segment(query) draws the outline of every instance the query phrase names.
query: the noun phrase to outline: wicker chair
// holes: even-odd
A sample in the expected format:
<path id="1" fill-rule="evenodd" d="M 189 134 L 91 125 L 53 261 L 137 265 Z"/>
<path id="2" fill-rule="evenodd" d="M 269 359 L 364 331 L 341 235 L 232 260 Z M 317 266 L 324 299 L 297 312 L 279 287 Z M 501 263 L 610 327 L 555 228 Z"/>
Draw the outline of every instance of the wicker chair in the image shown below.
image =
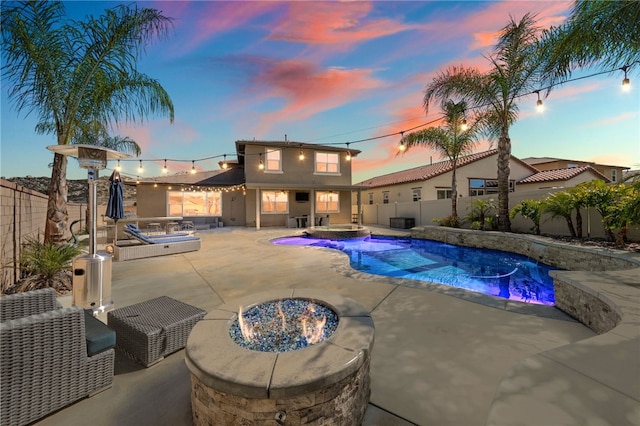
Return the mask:
<path id="1" fill-rule="evenodd" d="M 83 398 L 94 394 L 111 386 L 114 373 L 114 348 L 108 349 L 88 357 L 85 335 L 85 313 L 81 307 L 62 308 L 56 299 L 55 291 L 51 288 L 0 297 L 0 418 L 3 425 L 22 425 L 27 424 Z"/>

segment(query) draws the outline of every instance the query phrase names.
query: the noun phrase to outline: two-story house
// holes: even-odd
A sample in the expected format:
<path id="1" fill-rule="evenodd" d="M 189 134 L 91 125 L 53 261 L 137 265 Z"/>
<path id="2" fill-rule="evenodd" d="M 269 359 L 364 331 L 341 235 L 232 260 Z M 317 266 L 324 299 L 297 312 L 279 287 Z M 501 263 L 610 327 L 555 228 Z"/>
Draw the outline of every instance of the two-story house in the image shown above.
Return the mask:
<path id="1" fill-rule="evenodd" d="M 352 185 L 351 159 L 361 151 L 326 145 L 307 144 L 289 141 L 236 141 L 236 160 L 220 161 L 221 169 L 206 176 L 197 173 L 160 177 L 137 181 L 137 213 L 139 217 L 170 216 L 180 216 L 195 223 L 214 224 L 221 222 L 227 225 L 256 227 L 271 226 L 310 226 L 322 223 L 351 223 L 352 191 L 358 192 L 362 187 Z"/>
<path id="2" fill-rule="evenodd" d="M 606 165 L 587 161 L 563 159 L 550 157 L 528 157 L 521 160 L 541 171 L 548 171 L 566 169 L 583 168 L 589 166 L 594 169 L 602 175 L 609 181 L 615 183 L 621 180 L 625 171 L 630 169 L 629 167 L 625 167 L 613 165 Z"/>

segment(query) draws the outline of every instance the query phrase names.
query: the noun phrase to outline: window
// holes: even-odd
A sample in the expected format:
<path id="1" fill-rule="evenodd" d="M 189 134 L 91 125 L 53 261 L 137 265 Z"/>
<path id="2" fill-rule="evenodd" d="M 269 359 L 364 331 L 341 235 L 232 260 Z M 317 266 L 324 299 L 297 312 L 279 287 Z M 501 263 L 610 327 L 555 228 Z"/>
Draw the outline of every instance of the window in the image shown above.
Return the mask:
<path id="1" fill-rule="evenodd" d="M 325 174 L 340 174 L 339 161 L 339 153 L 335 153 L 315 152 L 315 172 Z"/>
<path id="2" fill-rule="evenodd" d="M 438 200 L 443 199 L 451 199 L 452 197 L 452 190 L 450 189 L 437 189 L 437 198 Z"/>
<path id="3" fill-rule="evenodd" d="M 617 171 L 616 169 L 612 169 L 611 172 L 611 181 L 613 182 L 617 182 Z"/>
<path id="4" fill-rule="evenodd" d="M 374 194 L 372 193 L 368 193 L 368 204 L 372 205 L 374 202 Z"/>
<path id="5" fill-rule="evenodd" d="M 262 191 L 262 213 L 269 214 L 287 214 L 289 211 L 288 193 L 284 191 Z"/>
<path id="6" fill-rule="evenodd" d="M 412 199 L 414 202 L 421 201 L 421 188 L 413 188 L 412 191 Z"/>
<path id="7" fill-rule="evenodd" d="M 218 191 L 204 191 L 192 192 L 168 191 L 168 216 L 221 216 L 222 212 L 222 193 Z"/>
<path id="8" fill-rule="evenodd" d="M 389 202 L 389 193 L 390 192 L 386 191 L 382 193 L 383 199 L 383 204 L 388 204 Z"/>
<path id="9" fill-rule="evenodd" d="M 320 191 L 316 193 L 316 213 L 339 213 L 339 194 L 331 191 L 327 192 Z"/>
<path id="10" fill-rule="evenodd" d="M 469 179 L 469 196 L 475 196 L 491 194 L 498 194 L 498 181 L 495 179 Z M 513 192 L 514 190 L 515 181 L 509 179 L 509 192 Z"/>
<path id="11" fill-rule="evenodd" d="M 265 172 L 282 172 L 281 150 L 267 149 L 265 157 L 266 157 Z"/>

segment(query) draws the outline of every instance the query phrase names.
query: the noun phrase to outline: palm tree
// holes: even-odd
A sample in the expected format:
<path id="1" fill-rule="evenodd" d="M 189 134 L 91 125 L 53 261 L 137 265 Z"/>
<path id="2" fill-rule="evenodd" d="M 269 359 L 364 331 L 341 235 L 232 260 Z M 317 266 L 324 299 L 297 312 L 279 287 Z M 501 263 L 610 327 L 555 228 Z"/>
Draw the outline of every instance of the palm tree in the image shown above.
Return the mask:
<path id="1" fill-rule="evenodd" d="M 552 28 L 544 32 L 540 42 L 544 50 L 544 55 L 547 59 L 546 72 L 554 81 L 566 80 L 574 69 L 594 67 L 605 69 L 619 67 L 626 72 L 631 65 L 640 62 L 640 5 L 635 1 L 577 0 L 574 4 L 570 16 L 561 26 Z"/>
<path id="2" fill-rule="evenodd" d="M 444 127 L 431 127 L 403 136 L 402 141 L 407 150 L 415 146 L 425 146 L 436 150 L 444 157 L 448 158 L 452 165 L 451 200 L 451 218 L 449 222 L 455 226 L 458 224 L 457 203 L 457 181 L 456 174 L 458 159 L 463 155 L 471 153 L 476 144 L 480 134 L 481 122 L 478 118 L 467 125 L 465 116 L 467 108 L 465 102 L 456 103 L 451 100 L 444 100 L 441 106 L 444 116 Z"/>
<path id="3" fill-rule="evenodd" d="M 567 191 L 561 191 L 548 195 L 543 201 L 543 209 L 545 213 L 550 213 L 552 218 L 562 217 L 565 218 L 571 237 L 575 239 L 577 235 L 575 229 L 572 218 L 572 214 L 575 208 L 574 201 L 574 197 Z"/>
<path id="4" fill-rule="evenodd" d="M 167 115 L 172 123 L 174 115 L 173 103 L 159 82 L 137 71 L 137 60 L 144 47 L 156 38 L 166 36 L 171 27 L 171 19 L 154 9 L 120 5 L 108 10 L 99 17 L 88 16 L 84 21 L 64 21 L 65 8 L 59 1 L 22 1 L 3 8 L 1 17 L 2 35 L 3 78 L 16 111 L 37 112 L 39 122 L 35 130 L 39 133 L 54 133 L 60 145 L 71 144 L 82 126 L 95 121 L 106 127 L 125 121 L 143 120 L 153 114 Z M 53 162 L 45 229 L 45 242 L 63 242 L 68 219 L 66 204 L 67 193 L 66 174 L 67 157 L 56 153 Z"/>
<path id="5" fill-rule="evenodd" d="M 491 137 L 498 138 L 498 160 L 497 169 L 498 191 L 498 229 L 502 231 L 510 231 L 509 204 L 509 183 L 511 147 L 509 132 L 510 127 L 517 119 L 519 110 L 517 102 L 521 96 L 534 92 L 539 87 L 542 73 L 542 63 L 538 48 L 537 28 L 532 14 L 526 14 L 518 23 L 513 19 L 500 31 L 498 41 L 492 54 L 487 57 L 491 65 L 490 71 L 483 73 L 473 68 L 451 67 L 438 74 L 426 88 L 423 103 L 426 111 L 433 99 L 459 98 L 467 102 L 471 108 L 477 108 L 484 112 L 488 132 Z"/>

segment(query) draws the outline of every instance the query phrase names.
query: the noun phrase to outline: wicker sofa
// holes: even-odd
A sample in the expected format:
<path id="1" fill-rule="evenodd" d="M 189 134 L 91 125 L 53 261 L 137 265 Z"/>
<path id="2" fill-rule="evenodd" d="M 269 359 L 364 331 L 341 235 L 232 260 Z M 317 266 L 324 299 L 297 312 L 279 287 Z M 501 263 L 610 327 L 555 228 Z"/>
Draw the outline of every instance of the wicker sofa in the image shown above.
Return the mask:
<path id="1" fill-rule="evenodd" d="M 0 418 L 3 425 L 22 425 L 27 424 L 76 401 L 110 387 L 113 381 L 115 352 L 113 348 L 107 348 L 89 357 L 85 328 L 85 313 L 81 307 L 64 308 L 57 302 L 55 291 L 50 288 L 0 297 Z"/>

